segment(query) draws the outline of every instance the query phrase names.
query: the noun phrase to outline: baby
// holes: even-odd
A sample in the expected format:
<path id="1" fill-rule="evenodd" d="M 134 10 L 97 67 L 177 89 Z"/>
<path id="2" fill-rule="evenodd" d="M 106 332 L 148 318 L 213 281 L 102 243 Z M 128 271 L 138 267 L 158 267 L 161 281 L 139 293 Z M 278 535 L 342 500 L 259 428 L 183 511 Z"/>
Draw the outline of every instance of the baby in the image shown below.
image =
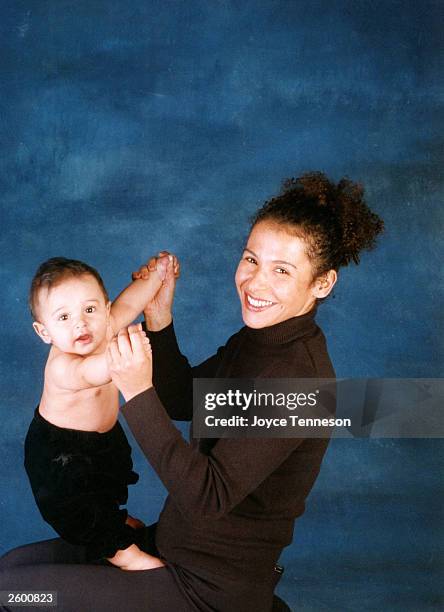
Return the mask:
<path id="1" fill-rule="evenodd" d="M 68 542 L 85 546 L 88 559 L 92 561 L 105 560 L 125 570 L 143 570 L 163 566 L 162 562 L 139 548 L 137 542 L 143 523 L 129 516 L 126 510 L 119 508 L 127 502 L 127 485 L 136 483 L 138 476 L 132 469 L 131 450 L 123 430 L 118 422 L 118 391 L 111 381 L 106 358 L 107 343 L 121 328 L 130 324 L 157 293 L 172 262 L 172 256 L 162 256 L 151 266 L 149 276 L 132 282 L 111 305 L 101 277 L 95 269 L 80 261 L 61 258 L 50 259 L 40 266 L 33 279 L 30 292 L 30 306 L 34 320 L 33 327 L 41 339 L 51 347 L 46 365 L 43 393 L 25 441 L 25 465 L 37 504 L 44 519 Z"/>

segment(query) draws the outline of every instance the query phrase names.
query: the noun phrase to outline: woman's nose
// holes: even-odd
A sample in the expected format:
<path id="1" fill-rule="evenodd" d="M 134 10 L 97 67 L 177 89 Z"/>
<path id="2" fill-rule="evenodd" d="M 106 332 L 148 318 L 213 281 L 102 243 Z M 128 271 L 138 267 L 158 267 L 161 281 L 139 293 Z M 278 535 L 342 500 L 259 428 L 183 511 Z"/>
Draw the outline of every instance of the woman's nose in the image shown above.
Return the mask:
<path id="1" fill-rule="evenodd" d="M 250 290 L 258 290 L 266 288 L 268 286 L 266 273 L 258 268 L 254 273 L 250 279 L 249 286 Z"/>

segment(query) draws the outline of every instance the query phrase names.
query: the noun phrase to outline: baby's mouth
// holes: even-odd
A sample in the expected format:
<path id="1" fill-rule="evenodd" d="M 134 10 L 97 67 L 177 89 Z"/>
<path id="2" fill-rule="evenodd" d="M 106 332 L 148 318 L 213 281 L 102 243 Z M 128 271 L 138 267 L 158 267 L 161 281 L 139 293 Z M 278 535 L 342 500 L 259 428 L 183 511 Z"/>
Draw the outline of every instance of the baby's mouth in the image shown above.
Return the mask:
<path id="1" fill-rule="evenodd" d="M 76 342 L 78 342 L 82 344 L 89 344 L 92 340 L 92 336 L 89 334 L 83 334 L 76 339 Z"/>
<path id="2" fill-rule="evenodd" d="M 259 312 L 264 310 L 276 304 L 269 300 L 267 300 L 256 298 L 245 292 L 245 303 L 248 309 L 254 312 Z"/>

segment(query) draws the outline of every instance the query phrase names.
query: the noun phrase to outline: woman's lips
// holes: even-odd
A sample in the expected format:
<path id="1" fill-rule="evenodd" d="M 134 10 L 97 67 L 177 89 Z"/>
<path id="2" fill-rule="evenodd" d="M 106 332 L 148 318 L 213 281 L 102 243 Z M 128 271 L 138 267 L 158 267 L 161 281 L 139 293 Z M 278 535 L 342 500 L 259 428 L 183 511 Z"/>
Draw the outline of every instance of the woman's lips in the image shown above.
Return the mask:
<path id="1" fill-rule="evenodd" d="M 82 344 L 89 344 L 92 340 L 92 336 L 89 334 L 85 334 L 80 336 L 76 339 L 76 342 L 78 342 Z"/>
<path id="2" fill-rule="evenodd" d="M 266 300 L 254 297 L 247 293 L 245 293 L 245 298 L 244 302 L 247 309 L 253 312 L 261 312 L 276 304 L 270 300 Z"/>

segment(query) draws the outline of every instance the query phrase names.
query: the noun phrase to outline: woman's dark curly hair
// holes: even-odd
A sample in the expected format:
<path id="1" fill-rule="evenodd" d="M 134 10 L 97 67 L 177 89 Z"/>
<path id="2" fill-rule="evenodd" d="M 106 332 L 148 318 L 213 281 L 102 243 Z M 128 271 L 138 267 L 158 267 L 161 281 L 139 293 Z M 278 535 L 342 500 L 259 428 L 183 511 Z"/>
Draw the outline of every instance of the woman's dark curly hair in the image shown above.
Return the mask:
<path id="1" fill-rule="evenodd" d="M 309 172 L 296 179 L 292 178 L 285 181 L 281 193 L 264 204 L 252 219 L 252 228 L 260 222 L 264 221 L 276 223 L 288 231 L 304 240 L 307 245 L 307 255 L 313 263 L 314 279 L 331 269 L 337 270 L 341 267 L 347 265 L 352 261 L 358 265 L 360 252 L 365 249 L 372 249 L 375 245 L 377 235 L 383 231 L 384 224 L 381 218 L 369 209 L 363 198 L 364 191 L 362 186 L 345 178 L 341 179 L 337 185 L 332 182 L 322 172 Z"/>

